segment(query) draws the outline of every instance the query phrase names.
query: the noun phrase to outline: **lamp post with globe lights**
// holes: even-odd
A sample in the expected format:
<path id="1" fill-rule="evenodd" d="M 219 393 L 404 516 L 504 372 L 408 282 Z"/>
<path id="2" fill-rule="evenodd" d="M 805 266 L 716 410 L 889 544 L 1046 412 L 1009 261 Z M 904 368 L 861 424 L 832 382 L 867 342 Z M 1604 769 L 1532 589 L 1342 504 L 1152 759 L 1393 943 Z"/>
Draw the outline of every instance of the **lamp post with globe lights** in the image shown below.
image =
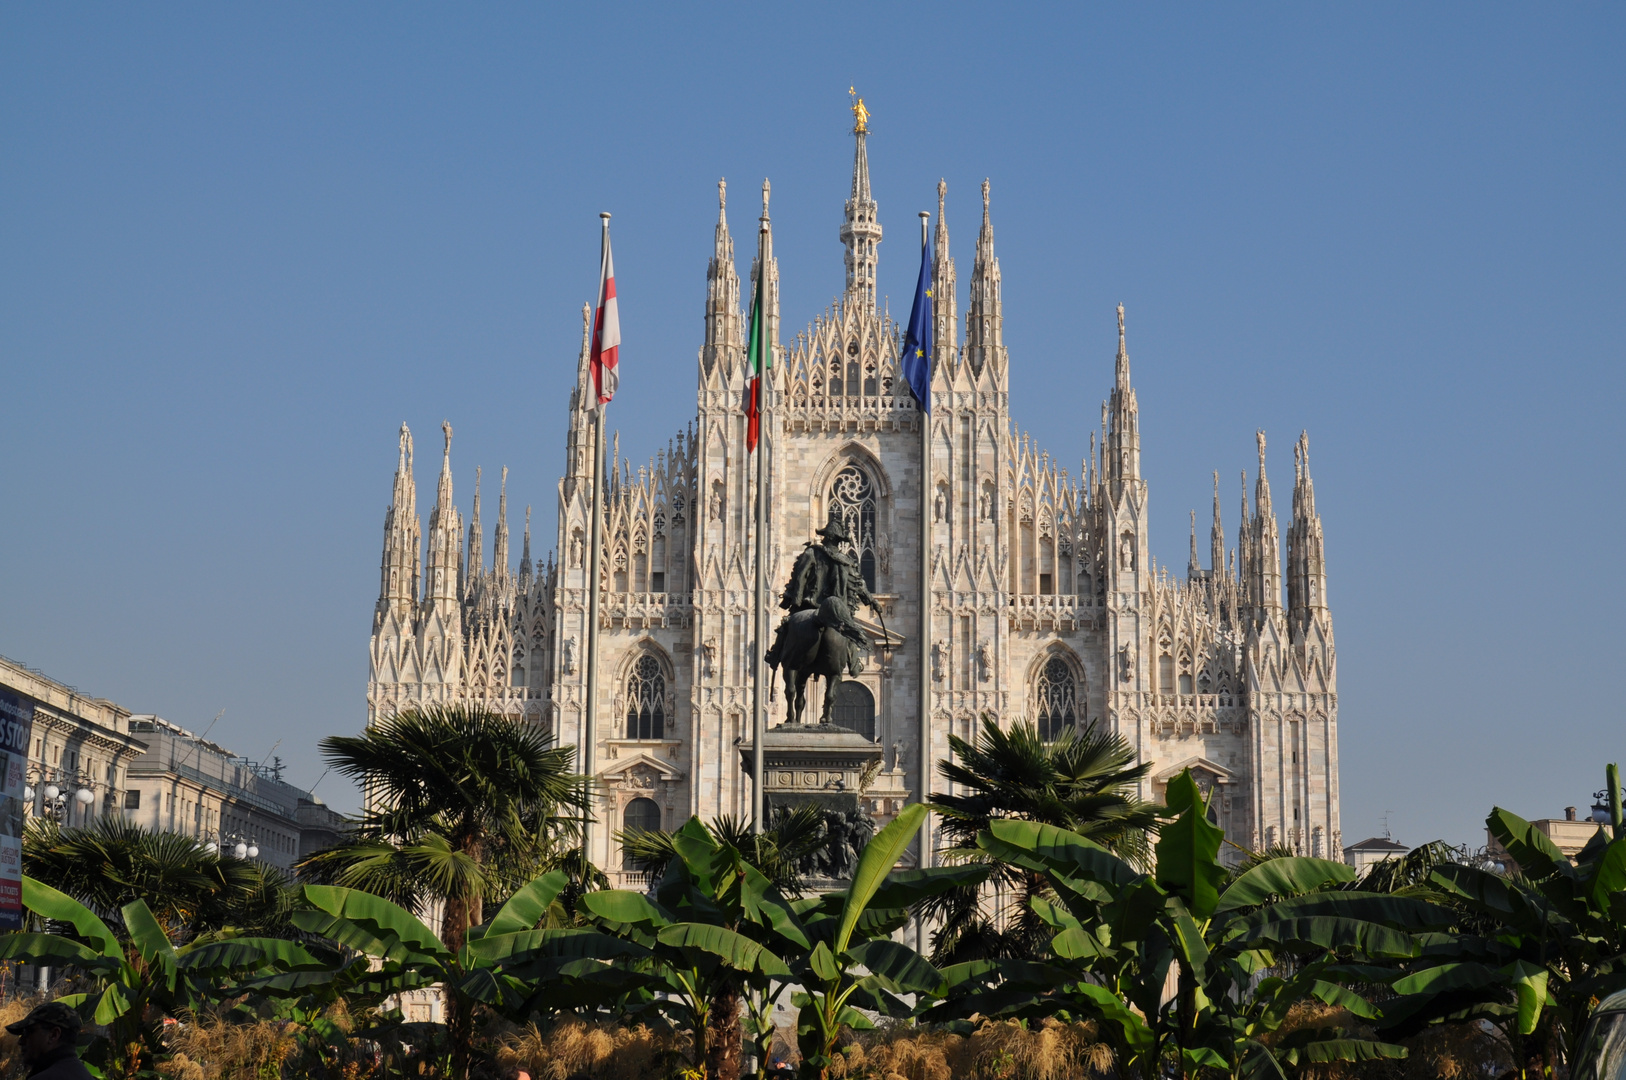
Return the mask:
<path id="1" fill-rule="evenodd" d="M 41 796 L 38 813 L 60 825 L 71 824 L 71 804 L 78 804 L 81 815 L 95 802 L 94 782 L 87 776 L 54 769 L 48 770 L 32 767 L 29 771 L 24 790 L 24 800 L 32 810 L 37 796 Z"/>

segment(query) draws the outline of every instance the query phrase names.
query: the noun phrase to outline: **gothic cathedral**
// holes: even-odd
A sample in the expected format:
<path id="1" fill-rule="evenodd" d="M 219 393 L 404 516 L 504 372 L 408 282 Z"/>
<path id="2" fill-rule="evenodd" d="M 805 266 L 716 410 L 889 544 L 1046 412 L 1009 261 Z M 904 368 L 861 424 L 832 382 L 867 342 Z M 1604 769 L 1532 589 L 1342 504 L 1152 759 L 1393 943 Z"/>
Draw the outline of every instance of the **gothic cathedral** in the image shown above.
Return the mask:
<path id="1" fill-rule="evenodd" d="M 1212 816 L 1237 843 L 1340 859 L 1335 653 L 1306 436 L 1297 441 L 1284 603 L 1278 523 L 1266 474 L 1263 432 L 1251 506 L 1245 490 L 1235 548 L 1226 548 L 1216 487 L 1208 567 L 1199 559 L 1195 530 L 1184 581 L 1151 561 L 1137 413 L 1120 307 L 1114 377 L 1100 432 L 1076 478 L 1012 426 L 1008 406 L 1009 367 L 986 181 L 962 342 L 941 182 L 932 256 L 935 304 L 931 487 L 922 491 L 920 413 L 898 368 L 899 327 L 876 302 L 877 249 L 882 238 L 861 124 L 843 223 L 847 286 L 833 305 L 787 343 L 780 340 L 778 275 L 769 232 L 750 279 L 764 273 L 775 364 L 764 426 L 768 474 L 767 577 L 776 595 L 796 555 L 833 513 L 841 518 L 884 623 L 863 672 L 839 688 L 833 720 L 877 743 L 901 800 L 923 754 L 947 758 L 951 733 L 971 739 L 984 716 L 1035 723 L 1045 735 L 1094 721 L 1120 733 L 1153 765 L 1143 796 L 1159 799 L 1166 780 L 1188 766 L 1212 798 Z M 752 793 L 737 747 L 750 741 L 754 490 L 745 442 L 746 326 L 721 183 L 693 424 L 636 472 L 616 450 L 606 471 L 596 765 L 599 799 L 594 861 L 608 869 L 622 866 L 613 835 L 623 827 L 675 827 L 692 814 L 748 816 Z M 448 424 L 424 564 L 409 432 L 403 424 L 371 642 L 369 721 L 416 704 L 475 700 L 579 745 L 583 718 L 592 463 L 587 312 L 559 488 L 557 555 L 533 563 L 528 512 L 518 571 L 511 568 L 505 482 L 487 565 L 478 478 L 468 528 L 454 502 Z M 917 644 L 922 559 L 929 562 L 932 649 L 926 658 Z M 931 746 L 920 746 L 920 679 L 930 679 Z M 920 551 L 920 513 L 931 515 L 931 550 Z M 770 725 L 783 719 L 783 693 L 770 708 Z M 760 227 L 769 228 L 766 183 Z"/>

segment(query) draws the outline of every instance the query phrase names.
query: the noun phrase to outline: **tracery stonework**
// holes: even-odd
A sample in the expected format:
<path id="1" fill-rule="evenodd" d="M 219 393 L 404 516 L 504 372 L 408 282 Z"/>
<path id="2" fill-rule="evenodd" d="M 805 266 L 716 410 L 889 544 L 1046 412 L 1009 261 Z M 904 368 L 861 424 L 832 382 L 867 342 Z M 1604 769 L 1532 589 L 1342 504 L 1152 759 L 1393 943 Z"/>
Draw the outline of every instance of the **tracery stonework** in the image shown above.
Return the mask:
<path id="1" fill-rule="evenodd" d="M 768 479 L 768 581 L 783 582 L 797 553 L 834 509 L 844 520 L 889 630 L 859 678 L 873 698 L 872 734 L 912 779 L 922 752 L 944 759 L 950 734 L 968 736 L 984 713 L 1058 728 L 1094 720 L 1122 734 L 1152 766 L 1143 794 L 1159 798 L 1168 778 L 1187 766 L 1214 792 L 1215 817 L 1238 844 L 1293 843 L 1307 855 L 1340 856 L 1335 653 L 1306 437 L 1298 441 L 1284 575 L 1261 434 L 1250 502 L 1247 479 L 1234 547 L 1222 533 L 1217 480 L 1208 560 L 1199 559 L 1194 527 L 1187 573 L 1179 580 L 1150 560 L 1138 420 L 1121 307 L 1110 395 L 1076 477 L 1013 426 L 988 184 L 962 319 L 941 186 L 931 257 L 935 313 L 931 483 L 919 472 L 920 413 L 898 371 L 898 327 L 876 300 L 875 273 L 882 230 L 870 189 L 866 134 L 859 132 L 842 230 L 847 287 L 826 310 L 788 340 L 780 332 L 779 280 L 769 233 L 766 267 L 751 264 L 749 286 L 765 271 L 769 331 L 776 353 L 765 433 Z M 754 467 L 744 448 L 745 320 L 725 202 L 720 198 L 698 360 L 696 417 L 651 463 L 637 469 L 612 452 L 605 503 L 597 737 L 604 822 L 617 823 L 635 792 L 658 787 L 669 825 L 689 815 L 748 814 L 751 792 L 735 744 L 749 739 Z M 411 704 L 479 700 L 575 745 L 583 734 L 591 474 L 587 309 L 570 406 L 555 546 L 567 558 L 532 562 L 528 525 L 517 572 L 510 567 L 505 489 L 499 500 L 491 562 L 486 561 L 478 484 L 467 529 L 453 499 L 449 426 L 426 543 L 416 505 L 412 437 L 402 426 L 372 638 L 368 722 Z M 933 645 L 926 673 L 917 643 L 922 558 L 929 568 Z M 931 679 L 931 746 L 919 746 L 919 684 Z M 622 866 L 610 827 L 596 831 L 598 865 Z M 659 785 L 647 767 L 612 771 L 632 758 L 660 763 Z M 931 516 L 929 550 L 919 550 L 920 514 Z"/>

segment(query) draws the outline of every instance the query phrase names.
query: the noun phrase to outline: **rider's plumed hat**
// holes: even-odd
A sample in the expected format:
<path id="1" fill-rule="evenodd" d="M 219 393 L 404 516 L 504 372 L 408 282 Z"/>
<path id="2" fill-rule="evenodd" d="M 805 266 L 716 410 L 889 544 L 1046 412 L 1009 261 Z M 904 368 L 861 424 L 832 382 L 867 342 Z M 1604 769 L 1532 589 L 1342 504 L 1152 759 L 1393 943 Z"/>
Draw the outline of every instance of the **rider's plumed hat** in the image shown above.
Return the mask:
<path id="1" fill-rule="evenodd" d="M 829 515 L 827 524 L 822 528 L 815 530 L 818 535 L 828 540 L 836 542 L 850 542 L 851 538 L 846 529 L 840 516 L 833 509 Z"/>

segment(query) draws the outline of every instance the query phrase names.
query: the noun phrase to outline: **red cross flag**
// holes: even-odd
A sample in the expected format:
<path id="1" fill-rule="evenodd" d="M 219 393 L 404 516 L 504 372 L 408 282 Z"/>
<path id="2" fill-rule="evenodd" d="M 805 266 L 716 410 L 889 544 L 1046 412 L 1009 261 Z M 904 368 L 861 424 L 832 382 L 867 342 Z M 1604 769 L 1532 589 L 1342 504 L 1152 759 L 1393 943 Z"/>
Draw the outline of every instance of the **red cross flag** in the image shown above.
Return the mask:
<path id="1" fill-rule="evenodd" d="M 590 357 L 590 364 L 599 404 L 608 404 L 613 397 L 619 384 L 617 367 L 620 339 L 615 280 L 609 230 L 609 213 L 602 213 L 603 226 L 600 288 L 595 316 Z"/>

